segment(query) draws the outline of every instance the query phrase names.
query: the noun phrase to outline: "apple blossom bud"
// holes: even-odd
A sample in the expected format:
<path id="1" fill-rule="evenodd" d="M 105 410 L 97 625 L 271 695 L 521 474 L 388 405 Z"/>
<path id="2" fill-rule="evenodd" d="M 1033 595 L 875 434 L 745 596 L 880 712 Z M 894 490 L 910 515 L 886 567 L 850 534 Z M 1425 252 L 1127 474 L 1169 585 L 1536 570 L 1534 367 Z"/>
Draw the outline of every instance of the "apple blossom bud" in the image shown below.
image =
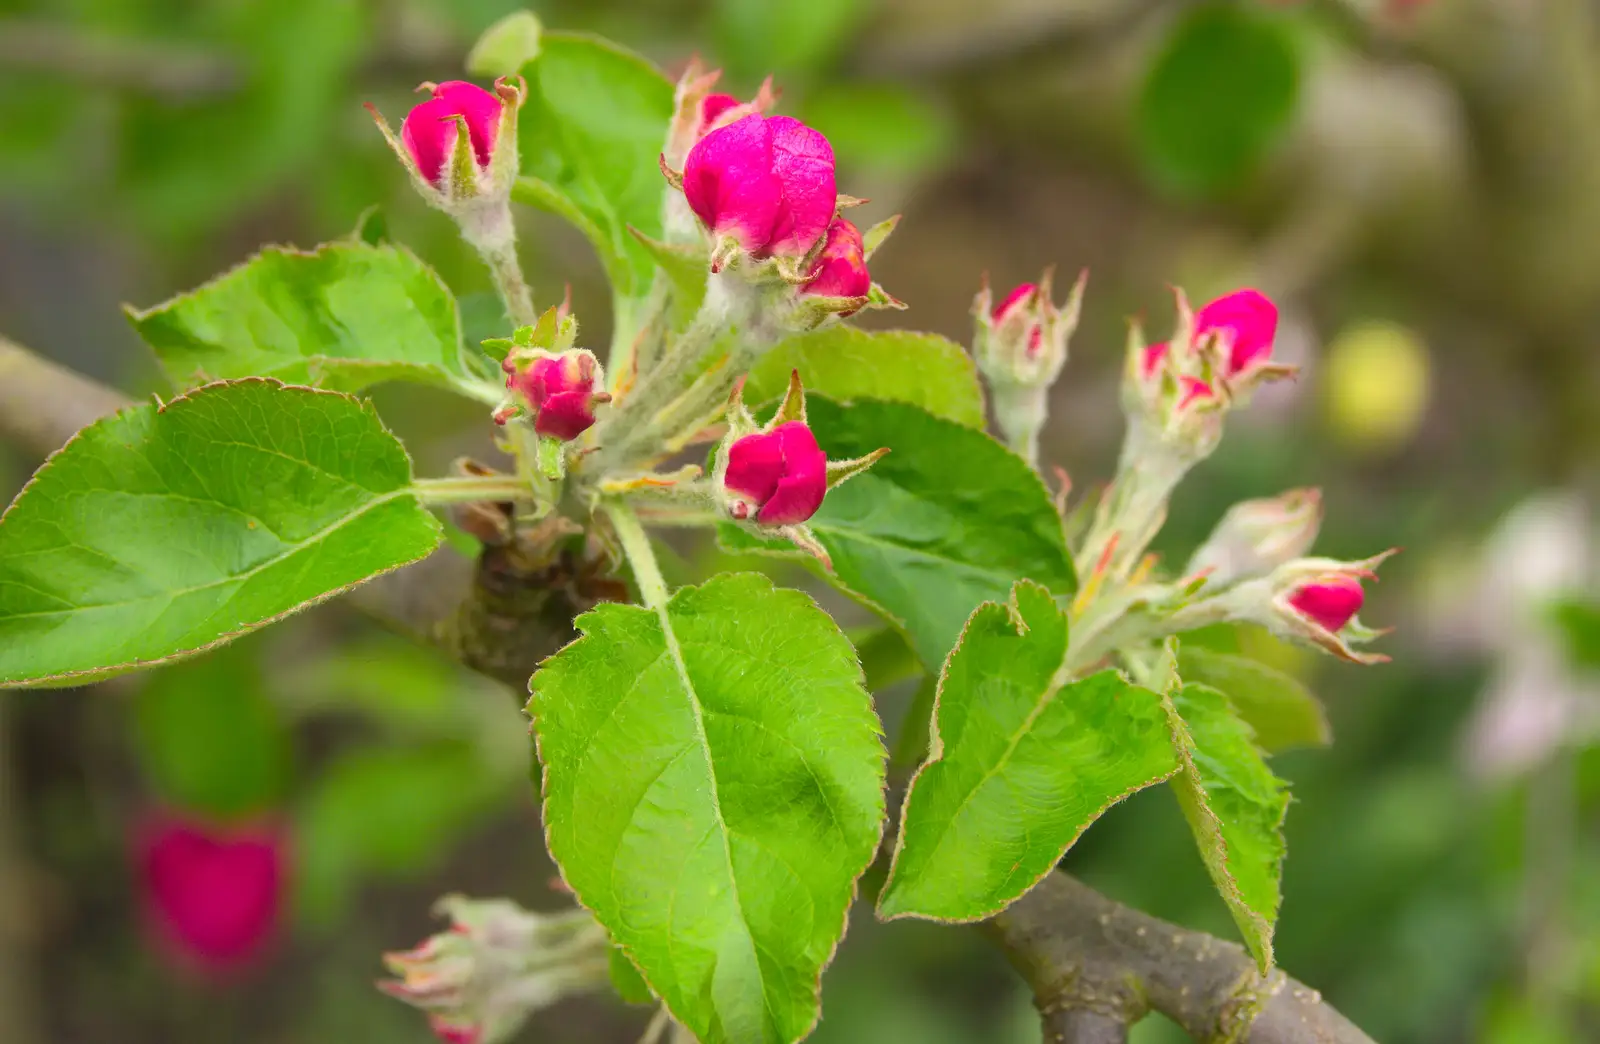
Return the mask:
<path id="1" fill-rule="evenodd" d="M 481 169 L 489 166 L 498 133 L 503 103 L 497 95 L 469 82 L 448 81 L 431 87 L 432 97 L 412 109 L 402 124 L 401 140 L 424 180 L 438 188 L 442 188 L 461 125 L 465 125 L 476 162 Z"/>
<path id="2" fill-rule="evenodd" d="M 806 296 L 842 299 L 865 298 L 871 290 L 872 280 L 866 264 L 862 235 L 852 222 L 839 216 L 829 227 L 825 241 L 809 280 L 802 286 L 801 293 Z M 853 314 L 858 309 L 853 308 L 836 313 L 843 317 Z"/>
<path id="3" fill-rule="evenodd" d="M 1215 398 L 1215 393 L 1211 385 L 1207 382 L 1196 378 L 1186 376 L 1179 379 L 1180 394 L 1178 399 L 1177 408 L 1181 411 L 1201 402 Z"/>
<path id="4" fill-rule="evenodd" d="M 1160 372 L 1169 350 L 1169 342 L 1158 342 L 1147 346 L 1143 350 L 1140 373 L 1143 380 L 1148 381 L 1155 377 Z"/>
<path id="5" fill-rule="evenodd" d="M 1194 340 L 1197 346 L 1214 337 L 1223 354 L 1222 374 L 1226 377 L 1235 377 L 1265 363 L 1270 356 L 1278 322 L 1278 309 L 1272 301 L 1259 291 L 1246 288 L 1220 297 L 1206 304 L 1195 313 Z"/>
<path id="6" fill-rule="evenodd" d="M 689 151 L 681 177 L 684 194 L 692 211 L 712 234 L 758 260 L 770 257 L 802 258 L 808 255 L 830 227 L 838 203 L 832 149 L 825 136 L 790 117 L 770 117 L 755 112 L 705 135 Z"/>
<path id="7" fill-rule="evenodd" d="M 827 461 L 808 425 L 801 420 L 780 424 L 770 432 L 749 434 L 732 443 L 728 452 L 728 463 L 722 479 L 721 494 L 729 516 L 739 520 L 749 519 L 766 526 L 794 525 L 808 520 L 820 506 L 826 493 Z"/>
<path id="8" fill-rule="evenodd" d="M 386 954 L 383 962 L 399 979 L 379 982 L 381 990 L 429 1013 L 429 1023 L 436 1036 L 447 1044 L 496 1044 L 513 1036 L 533 1011 L 550 1006 L 566 994 L 598 988 L 608 981 L 608 937 L 585 910 L 546 914 L 527 911 L 506 900 L 475 900 L 449 895 L 438 902 L 434 912 L 450 918 L 452 926 L 409 951 Z"/>
<path id="9" fill-rule="evenodd" d="M 602 390 L 604 385 L 601 367 L 593 354 L 584 349 L 570 349 L 554 355 L 542 354 L 531 357 L 508 356 L 504 364 L 507 375 L 506 385 L 516 399 L 534 413 L 534 428 L 537 433 L 564 441 L 574 440 L 595 423 L 595 405 L 610 401 L 610 395 Z"/>
<path id="10" fill-rule="evenodd" d="M 991 384 L 1006 383 L 1033 387 L 1053 384 L 1066 360 L 1069 340 L 1078 321 L 1087 273 L 1081 274 L 1066 302 L 1058 308 L 1052 300 L 1050 271 L 1037 283 L 1023 283 L 1012 290 L 997 306 L 989 308 L 990 292 L 985 285 L 974 302 L 973 314 L 976 320 L 974 355 Z"/>
<path id="11" fill-rule="evenodd" d="M 1319 490 L 1309 488 L 1292 490 L 1276 497 L 1243 501 L 1230 508 L 1205 542 L 1194 554 L 1184 571 L 1187 576 L 1205 575 L 1205 586 L 1217 589 L 1245 579 L 1264 575 L 1280 565 L 1306 553 L 1314 541 L 1321 523 L 1322 508 Z"/>
<path id="12" fill-rule="evenodd" d="M 246 965 L 263 952 L 272 937 L 282 914 L 288 862 L 285 832 L 275 823 L 225 827 L 172 813 L 160 813 L 142 825 L 136 846 L 137 880 L 149 924 L 164 948 L 184 965 L 207 974 L 227 973 Z"/>
<path id="13" fill-rule="evenodd" d="M 1332 575 L 1319 582 L 1308 582 L 1293 589 L 1286 598 L 1287 605 L 1327 631 L 1336 633 L 1343 629 L 1358 612 L 1364 601 L 1364 592 L 1359 578 L 1351 575 Z"/>

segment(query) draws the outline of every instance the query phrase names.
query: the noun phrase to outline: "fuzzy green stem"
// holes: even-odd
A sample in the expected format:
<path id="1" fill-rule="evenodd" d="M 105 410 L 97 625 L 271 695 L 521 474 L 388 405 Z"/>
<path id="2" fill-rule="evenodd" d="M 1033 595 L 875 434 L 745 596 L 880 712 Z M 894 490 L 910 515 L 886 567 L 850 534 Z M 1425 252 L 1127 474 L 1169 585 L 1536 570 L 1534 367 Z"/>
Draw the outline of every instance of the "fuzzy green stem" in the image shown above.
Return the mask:
<path id="1" fill-rule="evenodd" d="M 669 593 L 650 544 L 649 538 L 632 509 L 620 500 L 609 500 L 604 508 L 613 525 L 646 605 L 659 610 L 666 605 Z"/>
<path id="2" fill-rule="evenodd" d="M 1018 454 L 1032 467 L 1037 468 L 1039 455 L 1039 438 L 1048 414 L 1048 387 L 995 380 L 990 380 L 990 387 L 996 422 L 1009 447 Z"/>
<path id="3" fill-rule="evenodd" d="M 416 479 L 412 488 L 419 500 L 426 504 L 440 504 L 474 502 L 532 501 L 537 499 L 536 491 L 522 479 L 511 476 L 464 476 L 446 478 Z"/>
<path id="4" fill-rule="evenodd" d="M 518 327 L 537 323 L 538 315 L 533 302 L 532 293 L 524 278 L 516 250 L 515 222 L 508 201 L 503 199 L 468 209 L 456 216 L 464 239 L 476 250 L 488 268 L 509 317 Z"/>

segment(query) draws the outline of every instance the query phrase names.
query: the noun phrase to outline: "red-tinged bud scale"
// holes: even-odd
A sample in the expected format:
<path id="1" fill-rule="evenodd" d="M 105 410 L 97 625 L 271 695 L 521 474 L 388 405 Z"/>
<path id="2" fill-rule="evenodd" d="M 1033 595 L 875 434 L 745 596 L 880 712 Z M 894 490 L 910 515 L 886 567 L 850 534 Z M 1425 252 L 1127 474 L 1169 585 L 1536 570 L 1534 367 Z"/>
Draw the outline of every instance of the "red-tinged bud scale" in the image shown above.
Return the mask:
<path id="1" fill-rule="evenodd" d="M 174 814 L 159 814 L 145 824 L 137 840 L 136 855 L 139 888 L 149 923 L 164 947 L 186 966 L 207 973 L 228 973 L 249 963 L 266 949 L 281 918 L 288 874 L 287 842 L 283 830 L 273 823 L 226 827 Z"/>
<path id="2" fill-rule="evenodd" d="M 766 433 L 749 434 L 731 444 L 726 472 L 723 481 L 730 513 L 736 519 L 750 518 L 762 525 L 777 526 L 798 524 L 812 517 L 823 501 L 827 482 L 827 461 L 808 425 L 801 421 L 789 421 Z"/>

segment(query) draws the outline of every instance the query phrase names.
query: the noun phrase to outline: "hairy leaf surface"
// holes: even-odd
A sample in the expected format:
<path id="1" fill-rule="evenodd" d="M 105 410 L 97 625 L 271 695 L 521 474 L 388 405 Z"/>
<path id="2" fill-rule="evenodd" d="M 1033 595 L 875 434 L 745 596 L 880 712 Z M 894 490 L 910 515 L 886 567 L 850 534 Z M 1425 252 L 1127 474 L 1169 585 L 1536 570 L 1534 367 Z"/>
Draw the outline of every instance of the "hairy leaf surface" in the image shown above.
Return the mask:
<path id="1" fill-rule="evenodd" d="M 345 240 L 305 251 L 269 246 L 250 260 L 198 288 L 147 310 L 128 310 L 134 330 L 152 347 L 172 382 L 189 388 L 213 380 L 258 376 L 352 392 L 388 380 L 408 380 L 453 387 L 466 379 L 457 302 L 435 273 L 407 250 L 391 245 Z"/>
<path id="2" fill-rule="evenodd" d="M 547 662 L 533 678 L 530 710 L 544 771 L 544 813 L 550 849 L 578 898 L 602 923 L 674 1014 L 706 1044 L 788 1042 L 804 1037 L 817 1020 L 819 977 L 842 934 L 855 883 L 875 852 L 882 826 L 884 754 L 877 723 L 850 644 L 830 618 L 800 592 L 780 590 L 756 574 L 723 574 L 698 587 L 683 588 L 660 610 L 606 603 L 577 620 L 583 636 Z"/>
<path id="3" fill-rule="evenodd" d="M 905 330 L 869 331 L 842 325 L 834 325 L 785 340 L 764 356 L 748 379 L 746 396 L 752 403 L 780 397 L 787 386 L 791 370 L 798 370 L 807 390 L 842 402 L 864 397 L 912 403 L 938 416 L 981 430 L 985 420 L 983 399 L 973 362 L 963 347 L 939 335 Z"/>
<path id="4" fill-rule="evenodd" d="M 1026 581 L 1015 586 L 1010 605 L 987 603 L 974 612 L 942 675 L 935 705 L 929 758 L 916 775 L 906 800 L 894 861 L 877 907 L 882 918 L 911 916 L 968 922 L 997 913 L 1050 872 L 1068 848 L 1106 809 L 1129 794 L 1170 777 L 1177 767 L 1162 697 L 1109 669 L 1072 682 L 1060 676 L 1068 642 L 1068 622 L 1047 589 Z"/>
<path id="5" fill-rule="evenodd" d="M 80 432 L 39 471 L 0 520 L 0 686 L 81 680 L 169 660 L 224 641 L 429 553 L 440 540 L 440 525 L 412 496 L 410 459 L 369 405 L 340 394 L 255 380 L 207 386 L 160 407 L 148 403 L 103 419 Z"/>
<path id="6" fill-rule="evenodd" d="M 1331 727 L 1321 704 L 1298 678 L 1251 658 L 1185 644 L 1179 654 L 1179 672 L 1182 677 L 1213 686 L 1227 693 L 1235 710 L 1252 729 L 1256 743 L 1267 752 L 1312 746 L 1327 746 L 1332 740 Z"/>
<path id="7" fill-rule="evenodd" d="M 1168 710 L 1182 767 L 1172 783 L 1212 878 L 1264 974 L 1273 962 L 1272 937 L 1281 895 L 1281 866 L 1285 851 L 1281 828 L 1289 800 L 1287 788 L 1270 770 L 1251 738 L 1251 731 L 1221 691 L 1202 684 L 1186 684 L 1172 694 Z"/>

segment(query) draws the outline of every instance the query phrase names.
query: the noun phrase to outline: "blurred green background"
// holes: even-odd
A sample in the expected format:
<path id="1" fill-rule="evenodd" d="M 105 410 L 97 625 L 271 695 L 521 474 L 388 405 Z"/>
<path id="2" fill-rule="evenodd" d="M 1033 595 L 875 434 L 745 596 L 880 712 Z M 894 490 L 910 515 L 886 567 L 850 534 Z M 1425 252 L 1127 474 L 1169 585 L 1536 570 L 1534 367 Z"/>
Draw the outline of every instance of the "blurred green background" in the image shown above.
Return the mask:
<path id="1" fill-rule="evenodd" d="M 873 271 L 912 310 L 889 320 L 967 340 L 971 297 L 983 272 L 1002 290 L 1050 265 L 1093 271 L 1086 312 L 1046 435 L 1046 449 L 1085 489 L 1108 476 L 1121 430 L 1115 391 L 1126 316 L 1163 332 L 1175 283 L 1197 301 L 1246 283 L 1284 303 L 1278 355 L 1304 367 L 1299 381 L 1264 394 L 1178 495 L 1162 547 L 1185 556 L 1233 500 L 1321 485 L 1329 514 L 1319 551 L 1349 558 L 1400 545 L 1363 617 L 1395 628 L 1383 668 L 1352 668 L 1246 636 L 1254 651 L 1299 675 L 1326 700 L 1336 744 L 1274 760 L 1292 786 L 1280 961 L 1385 1044 L 1573 1044 L 1600 1039 L 1600 682 L 1594 609 L 1600 558 L 1593 513 L 1600 458 L 1600 5 L 1588 0 L 1186 0 L 554 0 L 533 7 L 547 26 L 600 31 L 675 70 L 698 50 L 743 94 L 773 72 L 784 106 L 832 138 L 847 193 L 871 198 L 866 220 L 906 213 Z M 433 932 L 428 903 L 447 890 L 556 905 L 531 792 L 521 699 L 402 643 L 334 605 L 189 664 L 79 690 L 5 694 L 0 706 L 0 1043 L 430 1040 L 421 1017 L 373 990 L 379 956 Z M 360 105 L 368 100 L 398 121 L 417 81 L 454 78 L 476 34 L 520 4 L 499 0 L 0 0 L 0 334 L 136 393 L 160 388 L 152 361 L 119 313 L 193 286 L 269 241 L 307 246 L 346 233 L 369 204 L 462 295 L 490 289 L 446 218 L 420 204 Z M 294 828 L 294 915 L 271 959 L 238 981 L 203 984 L 170 970 L 144 940 L 126 862 L 129 823 L 159 803 L 220 814 L 279 809 Z M 856 918 L 826 982 L 819 1042 L 1034 1042 L 1040 1031 L 1020 984 L 974 932 Z M 1118 899 L 1228 937 L 1233 931 L 1164 788 L 1120 805 L 1070 853 L 1067 866 Z M 568 281 L 591 345 L 605 342 L 607 297 L 600 270 L 577 232 L 526 214 L 523 257 L 543 304 Z M 420 390 L 379 389 L 380 407 L 431 470 L 488 439 L 476 409 Z M 592 997 L 537 1015 L 526 1040 L 633 1042 L 648 1013 Z M 0 490 L 9 496 L 37 463 L 0 445 Z M 1174 1028 L 1150 1019 L 1135 1030 L 1140 1044 L 1176 1041 Z M 893 692 L 882 704 L 892 734 L 908 693 Z"/>

